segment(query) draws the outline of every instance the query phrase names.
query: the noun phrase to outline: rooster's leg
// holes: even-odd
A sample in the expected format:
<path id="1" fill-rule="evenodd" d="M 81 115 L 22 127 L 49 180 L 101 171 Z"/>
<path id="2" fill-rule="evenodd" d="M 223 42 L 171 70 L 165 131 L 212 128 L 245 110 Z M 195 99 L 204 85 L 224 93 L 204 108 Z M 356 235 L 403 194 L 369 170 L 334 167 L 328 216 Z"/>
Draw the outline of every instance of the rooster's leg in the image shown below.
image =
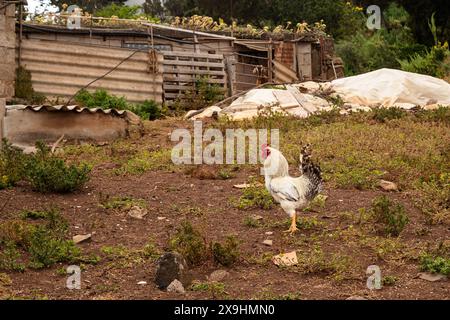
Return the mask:
<path id="1" fill-rule="evenodd" d="M 296 232 L 298 230 L 296 224 L 296 214 L 295 212 L 292 216 L 291 224 L 290 228 L 286 231 L 284 232 L 288 232 L 292 234 Z"/>

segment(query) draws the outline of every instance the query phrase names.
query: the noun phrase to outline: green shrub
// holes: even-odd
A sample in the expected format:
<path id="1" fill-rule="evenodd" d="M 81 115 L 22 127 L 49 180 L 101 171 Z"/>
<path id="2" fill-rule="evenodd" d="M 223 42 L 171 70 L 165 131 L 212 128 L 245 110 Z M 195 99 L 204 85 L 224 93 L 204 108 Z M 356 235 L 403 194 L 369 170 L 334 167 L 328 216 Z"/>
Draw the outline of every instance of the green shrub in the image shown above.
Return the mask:
<path id="1" fill-rule="evenodd" d="M 0 252 L 0 270 L 23 271 L 25 270 L 25 266 L 21 261 L 20 263 L 20 258 L 21 256 L 14 243 L 15 242 L 8 241 L 10 242 L 6 243 Z"/>
<path id="2" fill-rule="evenodd" d="M 239 242 L 234 236 L 230 235 L 226 239 L 224 243 L 216 242 L 212 244 L 212 253 L 214 261 L 219 264 L 228 267 L 232 265 L 238 261 L 240 255 L 239 246 Z"/>
<path id="3" fill-rule="evenodd" d="M 15 93 L 15 97 L 25 99 L 28 103 L 35 104 L 41 104 L 45 102 L 46 98 L 44 95 L 35 92 L 32 86 L 31 75 L 30 71 L 26 70 L 25 67 L 21 66 L 16 69 Z"/>
<path id="4" fill-rule="evenodd" d="M 125 110 L 131 111 L 140 117 L 145 120 L 155 120 L 162 117 L 162 107 L 152 100 L 146 100 L 142 103 L 138 104 L 132 104 L 127 101 L 125 97 L 120 97 L 110 94 L 105 89 L 99 89 L 93 92 L 82 89 L 76 94 L 75 99 L 76 103 L 82 106 L 90 108 L 112 109 Z"/>
<path id="5" fill-rule="evenodd" d="M 68 228 L 68 223 L 55 208 L 47 211 L 25 211 L 21 213 L 22 220 L 7 221 L 0 224 L 0 269 L 13 270 L 24 270 L 25 266 L 38 269 L 51 266 L 56 263 L 61 262 L 77 263 L 75 262 L 94 263 L 98 262 L 98 257 L 81 256 L 81 250 L 70 240 L 66 240 Z M 33 218 L 33 223 L 29 223 L 24 220 Z M 25 257 L 29 260 L 25 265 Z"/>
<path id="6" fill-rule="evenodd" d="M 184 221 L 178 229 L 176 234 L 169 241 L 169 247 L 173 250 L 179 253 L 184 256 L 184 257 L 190 265 L 199 265 L 206 259 L 207 255 L 207 248 L 203 237 L 200 232 L 194 229 L 192 225 L 188 221 Z"/>
<path id="7" fill-rule="evenodd" d="M 372 109 L 372 119 L 373 119 L 381 123 L 383 123 L 387 121 L 387 120 L 400 119 L 406 116 L 407 112 L 404 110 L 400 108 L 396 107 L 387 108 L 379 107 L 381 108 L 376 108 Z"/>
<path id="8" fill-rule="evenodd" d="M 257 186 L 253 184 L 243 190 L 243 194 L 235 204 L 236 207 L 241 210 L 245 210 L 251 208 L 260 208 L 266 210 L 272 209 L 273 203 L 273 199 L 269 192 L 263 187 Z"/>
<path id="9" fill-rule="evenodd" d="M 419 184 L 419 188 L 422 193 L 422 197 L 417 201 L 419 206 L 426 217 L 428 224 L 437 224 L 445 222 L 445 221 L 450 222 L 450 173 L 442 173 L 438 175 L 431 175 L 427 181 L 421 181 Z"/>
<path id="10" fill-rule="evenodd" d="M 446 59 L 450 57 L 450 53 L 447 41 L 443 45 L 438 41 L 437 34 L 437 29 L 435 22 L 434 13 L 433 13 L 429 22 L 429 27 L 434 38 L 435 44 L 430 51 L 427 51 L 423 54 L 416 53 L 407 59 L 400 59 L 398 60 L 402 70 L 411 72 L 424 74 L 442 78 L 450 73 L 450 64 L 446 63 Z"/>
<path id="11" fill-rule="evenodd" d="M 28 251 L 31 256 L 31 262 L 30 266 L 37 269 L 50 266 L 58 262 L 70 262 L 75 261 L 81 254 L 81 250 L 71 241 L 61 239 L 55 236 L 52 230 L 45 226 L 37 226 L 30 237 L 30 244 Z"/>
<path id="12" fill-rule="evenodd" d="M 161 106 L 156 103 L 155 101 L 151 100 L 147 100 L 143 102 L 143 103 L 135 105 L 129 108 L 130 110 L 140 117 L 145 120 L 153 120 L 160 119 L 162 116 L 162 111 Z"/>
<path id="13" fill-rule="evenodd" d="M 52 154 L 47 146 L 41 142 L 37 142 L 36 145 L 37 149 L 37 153 L 30 158 L 26 165 L 26 176 L 35 191 L 47 193 L 45 192 L 67 193 L 72 192 L 82 187 L 89 179 L 89 174 L 91 170 L 86 164 L 80 166 L 68 165 L 61 159 Z"/>
<path id="14" fill-rule="evenodd" d="M 172 107 L 175 111 L 182 112 L 194 109 L 196 110 L 204 108 L 209 106 L 223 99 L 224 97 L 224 89 L 218 85 L 209 83 L 207 77 L 199 77 L 194 83 L 194 89 L 185 92 L 185 96 L 181 99 L 177 99 Z"/>
<path id="15" fill-rule="evenodd" d="M 439 256 L 436 256 L 428 254 L 423 254 L 420 258 L 420 267 L 422 271 L 425 271 L 433 273 L 438 273 L 446 275 L 450 275 L 450 259 Z"/>
<path id="16" fill-rule="evenodd" d="M 3 139 L 0 151 L 0 190 L 6 188 L 13 186 L 24 177 L 24 166 L 25 156 L 22 151 L 18 148 L 14 147 L 5 139 Z"/>
<path id="17" fill-rule="evenodd" d="M 80 105 L 88 108 L 115 109 L 121 110 L 128 109 L 128 104 L 125 97 L 118 97 L 114 95 L 110 95 L 106 90 L 99 89 L 92 93 L 85 89 L 81 89 L 76 95 L 74 99 Z"/>
<path id="18" fill-rule="evenodd" d="M 383 195 L 374 199 L 373 203 L 372 201 L 371 215 L 376 222 L 383 224 L 383 231 L 388 235 L 394 236 L 398 236 L 408 223 L 409 219 L 405 212 L 404 206 L 399 203 L 392 202 L 389 198 Z"/>

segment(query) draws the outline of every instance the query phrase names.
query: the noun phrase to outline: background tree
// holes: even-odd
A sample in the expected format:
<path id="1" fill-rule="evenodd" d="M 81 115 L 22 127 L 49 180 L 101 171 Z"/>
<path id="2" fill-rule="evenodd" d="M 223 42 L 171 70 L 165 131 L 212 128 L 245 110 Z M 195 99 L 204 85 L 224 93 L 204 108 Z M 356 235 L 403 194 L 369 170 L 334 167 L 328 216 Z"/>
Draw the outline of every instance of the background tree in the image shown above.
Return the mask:
<path id="1" fill-rule="evenodd" d="M 50 0 L 51 4 L 57 6 L 61 11 L 63 4 L 72 5 L 76 5 L 83 9 L 83 10 L 91 13 L 113 3 L 118 4 L 122 4 L 127 0 Z"/>

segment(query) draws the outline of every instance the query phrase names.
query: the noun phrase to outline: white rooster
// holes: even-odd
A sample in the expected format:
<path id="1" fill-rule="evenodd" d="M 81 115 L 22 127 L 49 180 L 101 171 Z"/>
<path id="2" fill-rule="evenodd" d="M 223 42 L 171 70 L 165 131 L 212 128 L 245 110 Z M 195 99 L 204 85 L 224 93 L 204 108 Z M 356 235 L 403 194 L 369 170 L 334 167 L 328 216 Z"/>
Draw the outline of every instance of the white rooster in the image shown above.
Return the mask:
<path id="1" fill-rule="evenodd" d="M 279 203 L 283 209 L 292 219 L 290 228 L 286 232 L 293 233 L 297 231 L 296 220 L 296 210 L 306 207 L 309 202 L 314 199 L 321 190 L 322 186 L 322 180 L 320 167 L 311 161 L 311 149 L 309 144 L 302 148 L 300 156 L 300 170 L 302 174 L 300 177 L 290 177 L 288 171 L 288 163 L 286 159 L 279 150 L 263 145 L 262 148 L 262 156 L 264 160 L 264 167 L 265 185 L 267 189 L 273 197 L 275 201 Z"/>

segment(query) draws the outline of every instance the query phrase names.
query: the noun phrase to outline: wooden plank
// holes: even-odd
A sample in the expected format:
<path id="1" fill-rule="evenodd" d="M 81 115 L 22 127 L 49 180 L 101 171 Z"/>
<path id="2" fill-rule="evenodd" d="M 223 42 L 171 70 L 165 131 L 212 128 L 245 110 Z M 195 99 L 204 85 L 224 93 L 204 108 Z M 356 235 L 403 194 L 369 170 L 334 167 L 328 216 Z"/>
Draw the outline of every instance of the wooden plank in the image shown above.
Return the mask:
<path id="1" fill-rule="evenodd" d="M 198 79 L 199 78 L 193 77 L 188 77 L 164 75 L 164 82 L 178 82 L 195 83 Z M 217 84 L 224 84 L 226 83 L 226 79 L 221 79 L 207 78 L 208 83 Z"/>
<path id="2" fill-rule="evenodd" d="M 297 76 L 295 71 L 291 69 L 287 66 L 280 62 L 273 60 L 275 78 L 277 82 L 286 83 L 294 82 L 299 80 Z"/>
<path id="3" fill-rule="evenodd" d="M 195 58 L 206 58 L 213 59 L 222 60 L 224 59 L 223 55 L 216 54 L 202 53 L 187 52 L 183 51 L 184 52 L 174 51 L 163 51 L 161 52 L 166 58 L 166 56 L 177 57 L 186 57 Z"/>
<path id="4" fill-rule="evenodd" d="M 191 70 L 185 69 L 176 69 L 164 68 L 163 71 L 166 75 L 166 73 L 183 74 L 198 75 L 225 76 L 225 72 L 224 71 L 204 70 L 195 70 L 189 69 Z"/>
<path id="5" fill-rule="evenodd" d="M 163 66 L 168 66 L 172 65 L 173 66 L 180 66 L 199 67 L 209 67 L 224 68 L 224 64 L 222 63 L 203 62 L 193 61 L 184 61 L 168 60 L 164 59 L 163 64 Z"/>

